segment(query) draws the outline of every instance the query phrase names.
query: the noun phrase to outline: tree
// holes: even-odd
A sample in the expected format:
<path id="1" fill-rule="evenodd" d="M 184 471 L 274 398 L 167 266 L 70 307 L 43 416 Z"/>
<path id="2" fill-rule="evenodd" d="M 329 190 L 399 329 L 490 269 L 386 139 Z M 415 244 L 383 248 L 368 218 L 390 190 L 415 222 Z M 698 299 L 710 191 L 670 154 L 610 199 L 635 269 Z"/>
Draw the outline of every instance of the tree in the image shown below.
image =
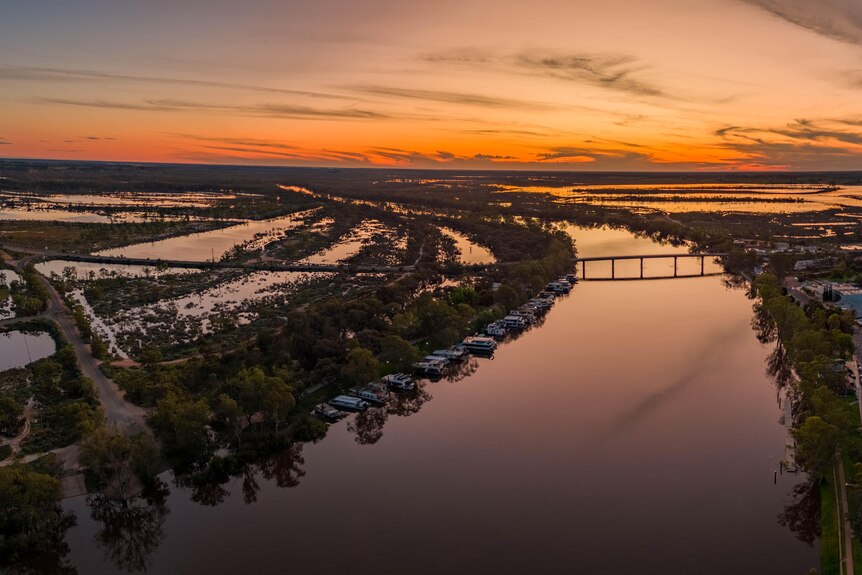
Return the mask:
<path id="1" fill-rule="evenodd" d="M 144 483 L 153 480 L 158 451 L 152 438 L 148 433 L 141 433 L 130 438 L 118 433 L 109 433 L 104 428 L 100 428 L 89 435 L 81 446 L 81 462 L 97 477 L 108 496 L 124 500 L 129 499 L 129 490 L 136 478 Z"/>
<path id="2" fill-rule="evenodd" d="M 166 397 L 157 403 L 156 412 L 151 420 L 153 426 L 157 431 L 164 444 L 165 450 L 177 459 L 194 465 L 208 460 L 211 455 L 211 444 L 208 425 L 212 417 L 211 410 L 205 398 L 194 401 L 170 392 Z"/>
<path id="3" fill-rule="evenodd" d="M 791 431 L 796 442 L 796 460 L 805 471 L 816 481 L 822 478 L 827 468 L 834 460 L 838 446 L 839 432 L 837 427 L 828 423 L 818 416 L 810 416 L 799 426 Z"/>
<path id="4" fill-rule="evenodd" d="M 280 376 L 267 376 L 262 369 L 256 367 L 243 370 L 232 380 L 230 386 L 237 404 L 245 416 L 248 424 L 252 424 L 251 417 L 260 412 L 267 420 L 273 420 L 277 429 L 282 418 L 295 404 L 291 388 Z"/>
<path id="5" fill-rule="evenodd" d="M 9 394 L 4 392 L 0 397 L 0 433 L 9 437 L 17 436 L 22 424 L 23 407 Z"/>
<path id="6" fill-rule="evenodd" d="M 347 363 L 342 369 L 342 376 L 348 383 L 359 385 L 370 382 L 376 378 L 378 373 L 379 363 L 370 350 L 360 347 L 356 347 L 349 352 L 347 356 Z"/>
<path id="7" fill-rule="evenodd" d="M 414 345 L 400 337 L 395 335 L 390 335 L 383 338 L 380 345 L 381 349 L 378 359 L 390 368 L 396 371 L 407 371 L 419 359 L 419 353 Z"/>
<path id="8" fill-rule="evenodd" d="M 0 468 L 0 565 L 14 565 L 29 557 L 47 554 L 63 555 L 69 550 L 62 542 L 65 533 L 75 522 L 73 515 L 65 513 L 60 505 L 61 497 L 60 482 L 51 474 L 32 466 L 17 464 Z"/>

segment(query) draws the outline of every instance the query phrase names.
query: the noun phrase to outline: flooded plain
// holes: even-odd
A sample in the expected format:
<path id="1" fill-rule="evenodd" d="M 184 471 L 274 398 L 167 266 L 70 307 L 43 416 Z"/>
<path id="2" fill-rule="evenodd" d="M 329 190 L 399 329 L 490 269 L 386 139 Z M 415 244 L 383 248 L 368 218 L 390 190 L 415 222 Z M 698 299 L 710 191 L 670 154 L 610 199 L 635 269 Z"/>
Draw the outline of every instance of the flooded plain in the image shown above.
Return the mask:
<path id="1" fill-rule="evenodd" d="M 295 214 L 264 220 L 249 220 L 242 223 L 215 230 L 187 235 L 168 238 L 154 242 L 141 243 L 97 252 L 97 255 L 189 261 L 218 261 L 230 250 L 236 246 L 243 245 L 249 250 L 263 248 L 268 242 L 280 237 L 289 230 L 300 226 L 308 212 L 300 212 Z"/>
<path id="2" fill-rule="evenodd" d="M 471 375 L 456 381 L 425 382 L 408 409 L 377 410 L 334 424 L 323 441 L 288 451 L 224 486 L 228 493 L 220 504 L 202 505 L 164 473 L 171 492 L 163 504 L 142 514 L 133 542 L 112 539 L 81 496 L 64 504 L 78 515 L 78 525 L 69 532 L 70 560 L 82 573 L 114 572 L 129 565 L 129 548 L 148 573 L 204 573 L 277 572 L 289 567 L 307 573 L 526 573 L 530 572 L 756 574 L 804 573 L 817 564 L 817 550 L 800 542 L 776 521 L 800 475 L 772 476 L 784 454 L 785 432 L 774 384 L 764 371 L 770 347 L 759 343 L 751 329 L 752 304 L 743 291 L 726 286 L 720 277 L 650 281 L 582 282 L 550 311 L 543 323 L 500 347 L 493 360 L 471 359 Z M 673 249 L 619 231 L 573 229 L 581 256 L 669 252 Z"/>
<path id="3" fill-rule="evenodd" d="M 22 367 L 32 362 L 51 356 L 55 351 L 56 345 L 52 337 L 47 332 L 27 332 L 15 330 L 0 333 L 0 372 L 11 369 Z"/>

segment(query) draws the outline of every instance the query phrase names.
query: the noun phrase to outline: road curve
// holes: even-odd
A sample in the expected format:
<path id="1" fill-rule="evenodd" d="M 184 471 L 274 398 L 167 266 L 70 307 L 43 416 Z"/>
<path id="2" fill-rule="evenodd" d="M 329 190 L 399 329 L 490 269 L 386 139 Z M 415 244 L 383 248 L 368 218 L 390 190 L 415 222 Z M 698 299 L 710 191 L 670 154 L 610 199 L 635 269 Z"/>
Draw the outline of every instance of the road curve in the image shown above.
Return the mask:
<path id="1" fill-rule="evenodd" d="M 146 410 L 126 401 L 123 392 L 112 379 L 108 378 L 99 368 L 101 362 L 92 356 L 89 346 L 81 337 L 61 296 L 48 280 L 40 274 L 36 275 L 49 294 L 46 310 L 37 316 L 16 318 L 0 321 L 0 326 L 37 318 L 48 319 L 56 324 L 66 339 L 72 346 L 82 373 L 93 382 L 108 425 L 128 434 L 149 430 L 145 420 Z M 17 271 L 21 272 L 35 255 L 18 260 L 6 259 Z"/>

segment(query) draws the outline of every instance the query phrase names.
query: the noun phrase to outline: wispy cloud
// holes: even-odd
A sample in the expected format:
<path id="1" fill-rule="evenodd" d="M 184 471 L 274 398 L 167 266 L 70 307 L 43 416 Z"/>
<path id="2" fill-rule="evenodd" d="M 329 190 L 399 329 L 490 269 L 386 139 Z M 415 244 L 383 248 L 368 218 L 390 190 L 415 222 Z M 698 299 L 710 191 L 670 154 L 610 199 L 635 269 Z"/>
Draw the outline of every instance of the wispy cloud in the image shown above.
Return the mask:
<path id="1" fill-rule="evenodd" d="M 160 85 L 189 86 L 209 88 L 219 88 L 257 92 L 310 97 L 315 98 L 355 101 L 355 98 L 335 94 L 313 91 L 306 91 L 248 84 L 184 78 L 177 78 L 157 76 L 131 75 L 89 70 L 33 67 L 19 66 L 0 66 L 0 80 L 16 80 L 58 82 L 101 82 L 138 83 Z"/>
<path id="2" fill-rule="evenodd" d="M 834 39 L 855 44 L 862 44 L 862 4 L 857 0 L 741 0 L 744 2 L 758 7 L 771 13 L 776 16 L 796 25 Z"/>
<path id="3" fill-rule="evenodd" d="M 862 123 L 855 118 L 843 119 L 827 119 L 819 120 L 799 119 L 780 127 L 729 126 L 718 129 L 714 133 L 721 141 L 720 145 L 764 166 L 803 170 L 808 169 L 820 170 L 845 169 L 862 155 L 862 131 L 852 129 L 862 127 Z"/>
<path id="4" fill-rule="evenodd" d="M 0 137 L 0 145 L 12 145 L 12 142 L 8 141 L 6 138 L 2 137 Z"/>
<path id="5" fill-rule="evenodd" d="M 126 102 L 107 100 L 80 100 L 60 98 L 36 98 L 35 102 L 45 104 L 56 104 L 72 106 L 125 110 L 156 112 L 198 112 L 278 118 L 303 119 L 383 119 L 389 117 L 383 113 L 351 107 L 337 108 L 320 108 L 290 104 L 263 104 L 242 106 L 238 105 L 224 105 L 168 99 L 149 99 L 137 102 Z"/>
<path id="6" fill-rule="evenodd" d="M 407 99 L 485 107 L 504 108 L 516 108 L 538 110 L 549 110 L 557 108 L 546 103 L 528 101 L 476 94 L 433 90 L 425 90 L 373 85 L 355 85 L 344 87 L 350 91 L 367 95 Z"/>
<path id="7" fill-rule="evenodd" d="M 643 97 L 671 97 L 665 90 L 642 76 L 648 67 L 631 55 L 607 53 L 562 53 L 534 51 L 503 55 L 496 55 L 475 49 L 467 48 L 423 55 L 422 59 L 428 63 L 487 68 L 511 73 L 542 76 L 570 82 L 576 82 Z"/>

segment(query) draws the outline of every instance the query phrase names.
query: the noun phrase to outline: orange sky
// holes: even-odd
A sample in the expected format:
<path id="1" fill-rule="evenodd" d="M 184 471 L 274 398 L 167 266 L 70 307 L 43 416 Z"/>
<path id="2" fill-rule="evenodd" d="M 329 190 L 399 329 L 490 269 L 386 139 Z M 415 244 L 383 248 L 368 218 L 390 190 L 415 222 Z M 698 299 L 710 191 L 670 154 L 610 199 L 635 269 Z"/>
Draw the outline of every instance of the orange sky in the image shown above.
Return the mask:
<path id="1" fill-rule="evenodd" d="M 5 5 L 0 25 L 0 157 L 301 165 L 630 170 L 735 169 L 862 170 L 862 4 L 854 0 L 635 0 L 500 2 L 318 1 L 314 2 L 190 0 L 131 3 L 83 0 L 72 4 L 32 0 Z"/>

